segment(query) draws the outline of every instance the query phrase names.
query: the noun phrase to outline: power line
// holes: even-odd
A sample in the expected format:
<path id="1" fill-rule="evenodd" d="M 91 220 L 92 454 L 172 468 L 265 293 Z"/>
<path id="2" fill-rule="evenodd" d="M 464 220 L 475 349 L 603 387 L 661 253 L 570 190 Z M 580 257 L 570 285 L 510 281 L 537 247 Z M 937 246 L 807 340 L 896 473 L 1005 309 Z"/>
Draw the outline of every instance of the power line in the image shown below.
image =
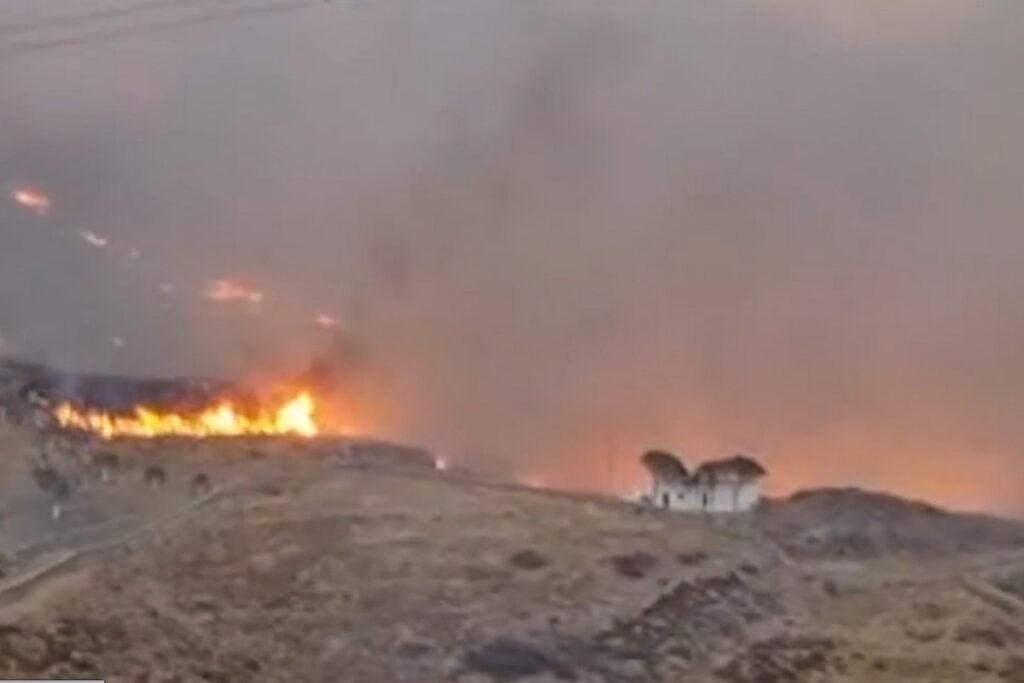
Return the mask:
<path id="1" fill-rule="evenodd" d="M 235 0 L 146 0 L 129 6 L 112 7 L 76 14 L 68 14 L 44 18 L 6 26 L 0 25 L 0 37 L 7 38 L 36 32 L 72 28 L 81 25 L 95 23 L 106 20 L 132 17 L 138 15 L 212 4 L 221 4 Z"/>
<path id="2" fill-rule="evenodd" d="M 330 0 L 283 0 L 275 3 L 241 9 L 213 11 L 184 18 L 155 22 L 109 30 L 91 32 L 65 37 L 18 44 L 4 48 L 0 47 L 0 60 L 58 48 L 109 42 L 122 38 L 140 35 L 164 33 L 210 24 L 228 23 L 250 17 L 269 15 L 281 15 L 324 6 Z"/>

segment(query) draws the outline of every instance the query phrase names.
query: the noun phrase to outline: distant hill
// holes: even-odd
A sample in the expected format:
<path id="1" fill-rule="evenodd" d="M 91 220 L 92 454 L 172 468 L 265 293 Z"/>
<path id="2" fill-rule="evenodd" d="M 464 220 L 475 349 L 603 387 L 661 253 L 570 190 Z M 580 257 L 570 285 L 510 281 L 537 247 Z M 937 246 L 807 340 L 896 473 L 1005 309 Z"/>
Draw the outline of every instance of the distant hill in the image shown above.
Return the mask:
<path id="1" fill-rule="evenodd" d="M 1024 547 L 1024 522 L 977 514 L 954 513 L 923 502 L 907 500 L 892 495 L 851 488 L 827 488 L 799 492 L 782 501 L 767 501 L 758 514 L 758 520 L 770 537 L 791 555 L 803 558 L 850 558 L 863 559 L 897 555 L 928 558 Z"/>

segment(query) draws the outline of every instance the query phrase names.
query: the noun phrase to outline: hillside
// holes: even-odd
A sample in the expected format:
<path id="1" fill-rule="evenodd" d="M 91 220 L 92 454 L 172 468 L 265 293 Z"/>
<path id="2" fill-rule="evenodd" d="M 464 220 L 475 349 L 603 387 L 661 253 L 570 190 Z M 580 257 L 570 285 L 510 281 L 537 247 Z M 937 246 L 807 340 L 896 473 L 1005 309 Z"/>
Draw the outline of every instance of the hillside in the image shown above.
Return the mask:
<path id="1" fill-rule="evenodd" d="M 0 676 L 106 677 L 107 681 L 350 681 L 354 683 L 446 681 L 702 681 L 725 683 L 808 681 L 1024 681 L 1024 558 L 1020 532 L 1012 522 L 957 516 L 921 505 L 847 490 L 807 493 L 744 518 L 712 519 L 639 509 L 625 504 L 458 480 L 399 458 L 380 465 L 339 458 L 340 444 L 245 443 L 226 441 L 212 445 L 155 444 L 125 454 L 113 480 L 99 483 L 84 465 L 76 504 L 59 523 L 50 522 L 43 498 L 6 505 L 2 541 L 8 565 L 0 598 Z M 8 473 L 33 445 L 24 434 L 7 434 L 0 443 Z M 144 486 L 142 471 L 157 460 L 166 468 L 167 482 L 157 490 Z M 190 490 L 197 471 L 210 477 L 210 490 Z M 50 535 L 42 543 L 26 545 L 26 536 L 46 529 Z M 810 550 L 803 537 L 822 539 Z"/>
<path id="2" fill-rule="evenodd" d="M 891 495 L 851 489 L 819 489 L 800 492 L 781 502 L 773 502 L 764 506 L 759 516 L 762 529 L 792 556 L 808 559 L 868 559 L 898 556 L 909 559 L 928 559 L 983 553 L 1013 547 L 1024 547 L 1024 525 L 1014 521 L 978 514 L 953 513 L 923 502 L 905 500 Z"/>

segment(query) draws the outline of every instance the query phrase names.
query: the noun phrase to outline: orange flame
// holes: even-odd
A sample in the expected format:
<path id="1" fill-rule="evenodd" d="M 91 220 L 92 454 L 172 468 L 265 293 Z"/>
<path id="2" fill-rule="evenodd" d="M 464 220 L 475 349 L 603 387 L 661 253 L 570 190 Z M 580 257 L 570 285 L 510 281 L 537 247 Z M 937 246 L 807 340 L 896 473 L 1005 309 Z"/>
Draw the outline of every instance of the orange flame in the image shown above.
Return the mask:
<path id="1" fill-rule="evenodd" d="M 317 436 L 321 431 L 316 419 L 316 400 L 308 393 L 302 392 L 275 408 L 262 408 L 252 412 L 242 411 L 227 399 L 215 406 L 193 414 L 168 413 L 139 406 L 131 415 L 118 415 L 101 411 L 82 411 L 67 403 L 60 404 L 54 413 L 59 424 L 66 429 L 91 432 L 107 440 L 120 437 L 149 438 L 168 436 L 193 438 L 255 436 L 296 436 L 309 438 Z"/>

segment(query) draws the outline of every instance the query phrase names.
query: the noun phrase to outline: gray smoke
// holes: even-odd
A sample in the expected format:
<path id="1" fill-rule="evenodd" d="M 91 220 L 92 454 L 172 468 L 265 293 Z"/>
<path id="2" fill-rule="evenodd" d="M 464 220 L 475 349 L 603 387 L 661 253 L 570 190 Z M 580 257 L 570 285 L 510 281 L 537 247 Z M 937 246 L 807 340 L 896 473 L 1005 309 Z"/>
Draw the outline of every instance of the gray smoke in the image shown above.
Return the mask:
<path id="1" fill-rule="evenodd" d="M 1020 511 L 1024 400 L 1023 156 L 1018 128 L 1024 114 L 1024 8 L 1016 2 L 744 0 L 693 2 L 508 2 L 504 0 L 378 1 L 297 14 L 31 54 L 0 63 L 0 183 L 38 183 L 57 203 L 46 221 L 10 205 L 0 207 L 0 337 L 24 355 L 74 368 L 138 374 L 242 374 L 300 365 L 341 349 L 345 370 L 388 434 L 423 443 L 462 460 L 564 485 L 608 489 L 638 482 L 637 456 L 646 446 L 673 448 L 692 458 L 748 450 L 765 461 L 777 490 L 821 483 L 874 485 L 958 505 Z M 213 306 L 196 298 L 205 282 L 222 276 L 255 282 L 268 293 L 261 311 Z M 68 238 L 85 229 L 141 251 L 135 262 Z M 38 2 L 5 2 L 0 22 L 37 19 Z M 329 333 L 309 323 L 316 311 L 337 312 L 344 332 Z M 161 281 L 179 285 L 176 298 L 153 292 Z"/>

